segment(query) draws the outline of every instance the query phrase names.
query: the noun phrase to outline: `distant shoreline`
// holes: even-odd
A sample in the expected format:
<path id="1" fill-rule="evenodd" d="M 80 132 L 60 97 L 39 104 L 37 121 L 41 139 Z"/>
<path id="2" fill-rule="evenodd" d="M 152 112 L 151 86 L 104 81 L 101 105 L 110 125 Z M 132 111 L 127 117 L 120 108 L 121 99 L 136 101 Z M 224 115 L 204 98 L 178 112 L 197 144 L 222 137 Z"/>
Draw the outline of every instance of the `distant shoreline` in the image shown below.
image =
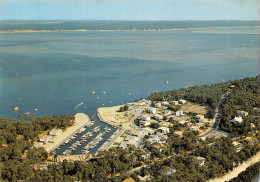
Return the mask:
<path id="1" fill-rule="evenodd" d="M 26 30 L 0 30 L 0 33 L 26 33 L 43 32 L 84 32 L 88 31 L 103 32 L 108 32 L 119 31 L 117 32 L 124 31 L 129 31 L 133 32 L 138 31 L 145 31 L 149 32 L 156 31 L 168 31 L 185 30 L 201 30 L 219 28 L 240 28 L 251 27 L 255 27 L 260 29 L 260 26 L 230 26 L 216 27 L 212 26 L 214 27 L 210 27 L 192 28 L 177 28 L 159 29 L 161 28 L 153 29 L 150 28 L 146 29 L 98 29 L 94 30 L 90 29 L 85 29 L 67 30 L 58 29 L 56 30 L 32 30 L 34 29 Z"/>

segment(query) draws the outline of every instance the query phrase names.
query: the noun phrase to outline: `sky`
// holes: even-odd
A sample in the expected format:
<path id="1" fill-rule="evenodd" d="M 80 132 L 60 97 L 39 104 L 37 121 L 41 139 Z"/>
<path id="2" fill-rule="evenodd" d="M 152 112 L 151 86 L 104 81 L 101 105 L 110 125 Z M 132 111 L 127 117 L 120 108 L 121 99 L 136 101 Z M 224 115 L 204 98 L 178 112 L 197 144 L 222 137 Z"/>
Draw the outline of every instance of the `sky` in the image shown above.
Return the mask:
<path id="1" fill-rule="evenodd" d="M 260 16 L 260 0 L 0 0 L 0 20 L 259 20 Z"/>

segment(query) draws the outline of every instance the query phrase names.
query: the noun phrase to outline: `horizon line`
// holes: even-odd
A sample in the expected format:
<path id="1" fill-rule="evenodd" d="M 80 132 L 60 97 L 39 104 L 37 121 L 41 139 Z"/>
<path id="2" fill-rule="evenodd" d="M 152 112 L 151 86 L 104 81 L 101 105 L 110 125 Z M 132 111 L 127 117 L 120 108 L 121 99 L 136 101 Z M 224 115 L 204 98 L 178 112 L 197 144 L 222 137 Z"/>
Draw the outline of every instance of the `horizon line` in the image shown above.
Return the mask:
<path id="1" fill-rule="evenodd" d="M 250 20 L 243 20 L 239 19 L 233 20 L 235 19 L 231 20 L 233 19 L 227 20 L 223 19 L 215 20 L 217 19 L 213 20 L 214 19 L 206 20 L 197 19 L 195 20 L 196 19 L 184 20 L 130 20 L 114 19 L 0 19 L 0 21 L 259 21 L 260 19 Z"/>

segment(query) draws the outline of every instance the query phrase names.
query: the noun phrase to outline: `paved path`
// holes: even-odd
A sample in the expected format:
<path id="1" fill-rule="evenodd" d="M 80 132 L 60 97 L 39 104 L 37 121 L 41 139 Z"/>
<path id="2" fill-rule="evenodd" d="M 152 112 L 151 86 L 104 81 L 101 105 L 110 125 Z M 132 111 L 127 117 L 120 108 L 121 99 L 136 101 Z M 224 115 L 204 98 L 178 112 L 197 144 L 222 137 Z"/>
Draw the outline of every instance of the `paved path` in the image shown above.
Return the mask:
<path id="1" fill-rule="evenodd" d="M 247 160 L 237 167 L 233 169 L 233 171 L 228 172 L 228 173 L 221 177 L 209 180 L 208 182 L 221 182 L 228 181 L 236 177 L 242 172 L 246 170 L 246 168 L 247 168 L 252 165 L 258 162 L 259 160 L 260 162 L 260 150 L 258 153 Z"/>

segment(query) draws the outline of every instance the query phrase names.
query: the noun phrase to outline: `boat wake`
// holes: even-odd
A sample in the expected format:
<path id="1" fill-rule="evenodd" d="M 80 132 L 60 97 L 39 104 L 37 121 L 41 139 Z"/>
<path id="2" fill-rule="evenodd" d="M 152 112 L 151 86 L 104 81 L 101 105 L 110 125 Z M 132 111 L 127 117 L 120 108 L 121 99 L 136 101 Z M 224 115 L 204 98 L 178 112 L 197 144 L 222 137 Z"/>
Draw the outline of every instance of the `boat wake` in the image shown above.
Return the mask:
<path id="1" fill-rule="evenodd" d="M 75 110 L 79 107 L 85 103 L 82 102 L 78 104 L 74 107 L 74 111 Z"/>

